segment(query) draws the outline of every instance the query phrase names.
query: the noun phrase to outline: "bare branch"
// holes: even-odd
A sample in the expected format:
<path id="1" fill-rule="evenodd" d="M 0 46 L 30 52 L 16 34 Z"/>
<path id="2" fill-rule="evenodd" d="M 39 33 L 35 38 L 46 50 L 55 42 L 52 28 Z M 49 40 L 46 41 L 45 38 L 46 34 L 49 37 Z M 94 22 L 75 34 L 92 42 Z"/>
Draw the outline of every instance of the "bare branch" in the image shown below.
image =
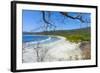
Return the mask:
<path id="1" fill-rule="evenodd" d="M 46 15 L 45 11 L 42 11 L 43 19 L 45 23 L 50 24 L 52 23 L 49 23 L 46 19 Z"/>
<path id="2" fill-rule="evenodd" d="M 47 31 L 47 30 L 52 28 L 54 31 L 56 28 L 56 27 L 54 23 L 52 22 L 54 21 L 49 20 L 52 18 L 50 18 L 52 13 L 48 11 L 41 11 L 42 15 L 42 19 L 44 22 L 44 24 L 43 24 L 46 31 Z M 85 19 L 84 20 L 84 15 L 82 13 L 78 13 L 75 15 L 71 15 L 67 12 L 57 12 L 60 13 L 62 16 L 63 14 L 63 18 L 64 17 L 70 18 L 76 20 L 74 19 L 78 20 L 83 23 L 90 23 L 90 21 Z"/>
<path id="3" fill-rule="evenodd" d="M 46 17 L 46 12 L 44 11 L 42 11 L 42 14 L 43 20 L 46 24 L 48 28 L 51 27 L 49 28 L 53 27 L 56 28 L 56 26 L 50 22 L 49 23 L 49 19 L 48 21 Z M 50 12 L 49 15 L 47 16 L 50 16 Z"/>
<path id="4" fill-rule="evenodd" d="M 60 14 L 61 14 L 72 19 L 76 19 L 82 21 L 80 22 L 85 22 L 82 17 L 81 13 L 77 14 L 77 16 L 72 16 L 67 13 L 69 12 L 60 12 Z"/>

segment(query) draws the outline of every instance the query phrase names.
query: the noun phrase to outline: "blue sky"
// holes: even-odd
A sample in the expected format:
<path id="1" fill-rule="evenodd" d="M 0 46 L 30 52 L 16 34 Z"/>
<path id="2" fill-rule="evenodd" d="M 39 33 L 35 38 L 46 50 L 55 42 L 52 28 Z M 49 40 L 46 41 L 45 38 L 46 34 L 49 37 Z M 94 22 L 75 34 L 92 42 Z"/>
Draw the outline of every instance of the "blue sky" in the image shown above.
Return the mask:
<path id="1" fill-rule="evenodd" d="M 43 31 L 42 26 L 44 25 L 42 24 L 45 24 L 42 18 L 42 13 L 40 11 L 28 10 L 23 10 L 22 17 L 23 31 L 26 32 L 30 32 L 34 30 L 36 30 L 33 32 L 39 32 Z M 66 17 L 65 17 L 58 12 L 53 12 L 52 10 L 51 14 L 52 14 L 50 17 L 49 21 L 56 26 L 56 30 L 67 30 L 76 29 L 80 28 L 80 24 L 81 25 L 81 29 L 82 28 L 89 26 L 90 26 L 90 23 L 83 23 L 78 20 L 74 20 L 70 18 Z M 90 22 L 91 14 L 89 13 L 82 13 L 83 15 L 84 20 L 89 20 Z M 72 16 L 74 16 L 78 13 L 76 12 L 70 12 L 68 13 Z M 41 27 L 42 27 L 42 28 L 40 29 L 37 28 Z M 51 30 L 53 29 L 52 27 Z"/>

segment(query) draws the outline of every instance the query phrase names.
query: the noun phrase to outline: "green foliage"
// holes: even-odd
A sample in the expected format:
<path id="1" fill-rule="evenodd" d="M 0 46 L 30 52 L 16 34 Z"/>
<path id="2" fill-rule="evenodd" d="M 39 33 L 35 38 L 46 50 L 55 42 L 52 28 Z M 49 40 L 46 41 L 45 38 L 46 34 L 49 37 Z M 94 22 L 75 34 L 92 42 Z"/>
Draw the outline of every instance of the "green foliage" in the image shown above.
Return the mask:
<path id="1" fill-rule="evenodd" d="M 83 29 L 70 30 L 66 30 L 68 31 L 64 30 L 60 30 L 54 31 L 50 31 L 46 34 L 51 35 L 57 35 L 65 37 L 66 39 L 72 42 L 76 42 L 85 41 L 90 41 L 91 37 L 90 28 L 85 28 Z"/>
<path id="2" fill-rule="evenodd" d="M 69 41 L 73 42 L 86 41 L 90 41 L 90 36 L 86 34 L 72 34 L 74 35 L 70 35 L 66 37 Z"/>

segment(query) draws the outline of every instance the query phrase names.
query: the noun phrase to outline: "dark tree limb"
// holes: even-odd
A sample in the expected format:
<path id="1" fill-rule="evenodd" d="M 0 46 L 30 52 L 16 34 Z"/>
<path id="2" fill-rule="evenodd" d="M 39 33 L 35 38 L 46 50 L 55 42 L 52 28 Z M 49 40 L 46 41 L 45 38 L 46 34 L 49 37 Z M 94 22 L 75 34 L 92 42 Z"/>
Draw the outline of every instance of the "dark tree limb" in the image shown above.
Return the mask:
<path id="1" fill-rule="evenodd" d="M 53 27 L 56 28 L 56 26 L 50 22 L 49 21 L 46 17 L 46 12 L 44 11 L 42 11 L 42 14 L 43 20 L 46 24 L 46 26 L 47 24 L 46 29 L 49 28 Z M 50 17 L 50 12 L 49 15 Z"/>
<path id="2" fill-rule="evenodd" d="M 46 15 L 45 11 L 42 11 L 42 13 L 43 21 L 48 24 L 52 24 L 51 23 L 47 21 L 46 16 Z"/>
<path id="3" fill-rule="evenodd" d="M 86 21 L 84 21 L 82 16 L 81 13 L 77 14 L 76 16 L 72 16 L 70 15 L 66 12 L 60 12 L 61 15 L 62 13 L 62 15 L 72 19 L 76 19 L 84 23 Z"/>
<path id="4" fill-rule="evenodd" d="M 51 29 L 52 27 L 55 31 L 56 27 L 55 25 L 51 20 L 50 22 L 50 17 L 52 13 L 48 11 L 41 11 L 42 15 L 42 19 L 44 22 L 44 27 L 46 31 L 50 28 Z M 85 19 L 84 19 L 83 15 L 84 16 L 82 13 L 78 13 L 75 15 L 74 16 L 69 14 L 68 12 L 57 12 L 62 15 L 64 15 L 62 16 L 72 19 L 76 20 L 74 19 L 78 20 L 83 23 L 90 23 L 90 21 Z"/>

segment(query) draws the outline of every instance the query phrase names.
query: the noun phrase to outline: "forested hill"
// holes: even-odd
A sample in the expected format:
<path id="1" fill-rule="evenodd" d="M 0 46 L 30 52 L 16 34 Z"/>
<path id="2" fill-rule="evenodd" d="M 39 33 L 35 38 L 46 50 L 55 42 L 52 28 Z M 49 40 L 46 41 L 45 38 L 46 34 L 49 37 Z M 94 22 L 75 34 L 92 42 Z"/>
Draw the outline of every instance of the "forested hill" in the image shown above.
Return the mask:
<path id="1" fill-rule="evenodd" d="M 60 30 L 52 31 L 42 32 L 36 33 L 39 34 L 45 34 L 43 33 L 52 34 L 61 34 L 59 33 L 63 34 L 61 33 L 65 34 L 63 33 L 68 34 L 81 33 L 86 33 L 84 32 L 89 33 L 90 33 L 90 28 L 89 27 L 87 28 L 76 29 L 70 30 Z"/>
<path id="2" fill-rule="evenodd" d="M 62 36 L 71 41 L 76 41 L 74 42 L 81 41 L 90 41 L 91 35 L 90 31 L 90 27 L 86 27 L 88 28 L 75 29 L 71 30 L 59 30 L 53 31 L 39 32 L 34 32 L 36 33 L 30 32 L 22 32 L 25 34 L 34 34 L 47 35 L 57 35 Z"/>

